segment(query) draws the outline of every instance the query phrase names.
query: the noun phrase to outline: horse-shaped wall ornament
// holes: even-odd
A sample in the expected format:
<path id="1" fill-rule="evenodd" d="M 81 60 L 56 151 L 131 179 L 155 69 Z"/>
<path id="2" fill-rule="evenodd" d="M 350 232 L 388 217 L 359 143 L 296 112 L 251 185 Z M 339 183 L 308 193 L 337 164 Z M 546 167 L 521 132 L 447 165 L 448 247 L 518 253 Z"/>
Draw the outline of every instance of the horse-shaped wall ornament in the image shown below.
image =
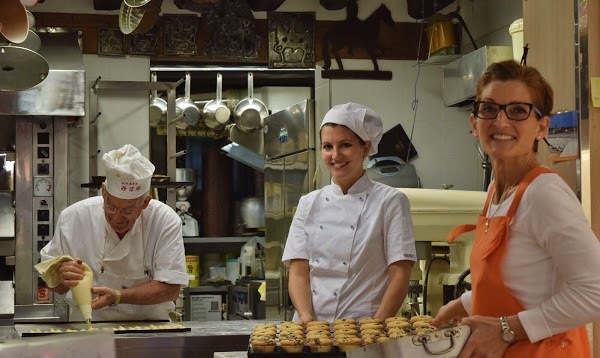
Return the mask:
<path id="1" fill-rule="evenodd" d="M 351 55 L 355 48 L 365 48 L 373 63 L 374 71 L 379 71 L 379 68 L 376 57 L 381 54 L 382 49 L 378 47 L 377 42 L 381 22 L 391 27 L 395 24 L 390 11 L 383 3 L 380 7 L 364 20 L 356 18 L 349 18 L 342 22 L 332 25 L 323 37 L 323 57 L 324 63 L 323 67 L 326 71 L 331 68 L 330 45 L 337 63 L 339 70 L 344 70 L 342 62 L 339 55 L 339 51 L 343 48 L 346 47 Z"/>

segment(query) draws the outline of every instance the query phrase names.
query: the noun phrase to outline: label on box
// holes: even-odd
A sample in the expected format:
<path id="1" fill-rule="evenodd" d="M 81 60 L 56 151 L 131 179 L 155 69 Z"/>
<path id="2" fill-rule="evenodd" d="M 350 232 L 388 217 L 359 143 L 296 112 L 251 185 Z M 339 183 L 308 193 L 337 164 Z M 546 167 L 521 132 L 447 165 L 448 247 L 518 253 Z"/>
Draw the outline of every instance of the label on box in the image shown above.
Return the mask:
<path id="1" fill-rule="evenodd" d="M 222 295 L 190 295 L 190 307 L 191 307 L 189 315 L 190 320 L 195 321 L 220 321 L 221 319 Z"/>

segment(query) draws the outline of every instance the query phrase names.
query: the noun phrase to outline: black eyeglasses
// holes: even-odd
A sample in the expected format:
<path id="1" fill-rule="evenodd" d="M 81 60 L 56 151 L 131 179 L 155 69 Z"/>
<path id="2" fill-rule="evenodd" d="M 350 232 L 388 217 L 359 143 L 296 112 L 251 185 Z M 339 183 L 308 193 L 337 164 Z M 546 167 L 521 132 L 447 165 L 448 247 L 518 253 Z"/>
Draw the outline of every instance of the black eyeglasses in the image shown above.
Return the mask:
<path id="1" fill-rule="evenodd" d="M 477 117 L 483 119 L 496 119 L 501 110 L 505 111 L 507 118 L 517 121 L 525 120 L 529 117 L 532 110 L 541 118 L 543 115 L 532 103 L 512 103 L 501 105 L 493 102 L 477 101 L 474 104 L 474 109 L 473 114 Z"/>

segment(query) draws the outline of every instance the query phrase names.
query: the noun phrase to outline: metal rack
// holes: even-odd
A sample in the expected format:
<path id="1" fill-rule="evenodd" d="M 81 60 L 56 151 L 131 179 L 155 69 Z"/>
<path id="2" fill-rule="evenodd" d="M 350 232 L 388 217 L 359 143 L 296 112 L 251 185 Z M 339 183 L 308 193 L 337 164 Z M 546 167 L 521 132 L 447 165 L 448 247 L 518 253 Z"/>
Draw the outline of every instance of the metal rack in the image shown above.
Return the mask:
<path id="1" fill-rule="evenodd" d="M 177 117 L 175 104 L 176 96 L 176 88 L 185 80 L 182 78 L 176 82 L 127 81 L 103 81 L 99 75 L 95 80 L 90 81 L 90 118 L 92 118 L 89 123 L 89 136 L 90 160 L 89 171 L 90 177 L 97 176 L 98 172 L 97 160 L 102 150 L 98 146 L 98 129 L 96 124 L 102 114 L 98 109 L 98 93 L 107 90 L 134 91 L 146 90 L 149 91 L 166 91 L 167 95 L 167 155 L 166 159 L 167 165 L 167 175 L 171 178 L 176 178 L 176 163 L 175 158 L 186 154 L 185 150 L 176 153 L 176 129 L 174 125 L 176 122 L 182 120 L 184 116 Z M 161 183 L 160 187 L 167 187 L 167 200 L 166 204 L 175 209 L 176 195 L 176 188 L 191 184 L 185 183 L 169 182 L 171 183 Z M 93 186 L 88 184 L 81 185 L 88 187 L 93 191 L 97 190 L 97 186 Z"/>

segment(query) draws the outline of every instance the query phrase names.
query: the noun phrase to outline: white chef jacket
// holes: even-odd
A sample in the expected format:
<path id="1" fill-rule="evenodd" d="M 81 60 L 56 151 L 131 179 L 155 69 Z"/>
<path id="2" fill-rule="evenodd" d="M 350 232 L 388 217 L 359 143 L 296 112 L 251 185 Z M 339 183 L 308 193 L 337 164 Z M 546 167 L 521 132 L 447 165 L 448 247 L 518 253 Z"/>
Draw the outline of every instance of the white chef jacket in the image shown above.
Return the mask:
<path id="1" fill-rule="evenodd" d="M 416 261 L 415 245 L 409 201 L 405 195 L 392 187 L 371 181 L 365 173 L 344 195 L 340 187 L 334 183 L 303 196 L 300 200 L 290 228 L 282 259 L 283 263 L 288 266 L 291 259 L 304 259 L 309 260 L 313 310 L 317 320 L 332 321 L 341 317 L 360 318 L 375 315 L 388 285 L 388 265 L 401 260 Z"/>
<path id="2" fill-rule="evenodd" d="M 564 332 L 600 318 L 600 244 L 591 229 L 580 203 L 568 185 L 556 173 L 540 174 L 526 189 L 511 223 L 506 255 L 502 267 L 505 285 L 525 308 L 518 316 L 531 342 L 535 342 L 558 333 Z M 499 206 L 491 204 L 487 215 L 497 212 L 496 216 L 506 215 L 514 197 L 514 193 Z M 472 297 L 470 291 L 461 296 L 461 300 L 467 312 L 472 313 Z"/>
<path id="3" fill-rule="evenodd" d="M 103 208 L 103 197 L 97 196 L 80 201 L 68 207 L 62 211 L 57 222 L 54 237 L 41 251 L 42 261 L 65 254 L 78 258 L 89 265 L 94 274 L 94 287 L 102 286 L 117 289 L 137 286 L 155 280 L 171 284 L 187 285 L 189 281 L 185 266 L 185 257 L 180 218 L 171 208 L 159 201 L 151 200 L 129 232 L 120 240 L 115 232 L 106 221 Z M 140 320 L 144 319 L 169 320 L 168 313 L 174 309 L 174 303 L 170 301 L 155 305 L 139 305 L 121 304 L 115 307 L 106 307 L 93 311 L 93 320 Z M 65 298 L 72 307 L 77 307 L 70 290 Z M 78 309 L 72 309 L 71 320 L 80 320 L 81 316 Z"/>

